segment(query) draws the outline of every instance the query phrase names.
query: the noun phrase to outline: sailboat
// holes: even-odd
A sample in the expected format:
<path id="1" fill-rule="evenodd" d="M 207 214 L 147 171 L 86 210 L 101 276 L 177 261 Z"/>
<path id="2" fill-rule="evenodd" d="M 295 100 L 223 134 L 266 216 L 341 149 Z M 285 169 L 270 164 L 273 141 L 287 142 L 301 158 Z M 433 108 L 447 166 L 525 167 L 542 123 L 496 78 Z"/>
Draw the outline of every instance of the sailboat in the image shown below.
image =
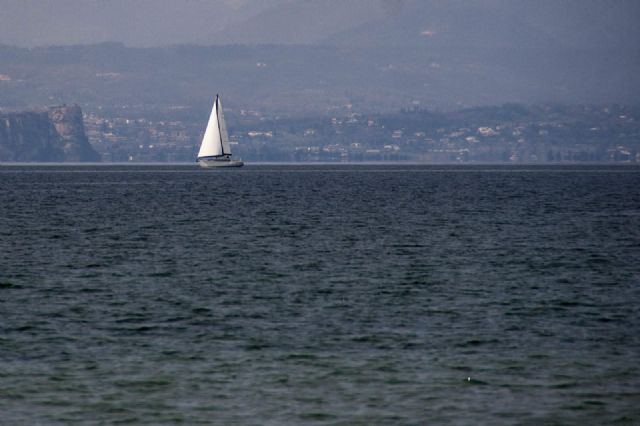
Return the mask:
<path id="1" fill-rule="evenodd" d="M 243 161 L 235 160 L 231 160 L 231 156 L 229 140 L 219 95 L 217 94 L 200 148 L 197 158 L 197 163 L 202 167 L 240 167 L 244 165 Z"/>

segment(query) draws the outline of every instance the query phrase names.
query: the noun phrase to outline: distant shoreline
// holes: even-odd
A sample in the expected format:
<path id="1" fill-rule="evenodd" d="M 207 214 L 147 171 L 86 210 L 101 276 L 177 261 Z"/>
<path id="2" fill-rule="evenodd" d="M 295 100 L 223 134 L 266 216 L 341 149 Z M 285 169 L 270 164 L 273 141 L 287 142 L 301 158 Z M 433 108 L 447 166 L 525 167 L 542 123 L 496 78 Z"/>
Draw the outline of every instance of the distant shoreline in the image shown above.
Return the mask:
<path id="1" fill-rule="evenodd" d="M 376 162 L 247 162 L 246 165 L 251 166 L 365 166 L 449 166 L 457 166 L 461 167 L 470 166 L 498 166 L 521 167 L 543 167 L 583 166 L 587 167 L 596 166 L 625 167 L 640 167 L 640 163 L 632 162 L 550 162 L 543 163 L 525 162 L 512 163 L 514 162 L 442 162 L 438 163 L 432 162 L 398 161 L 380 161 Z M 50 167 L 107 167 L 116 166 L 120 167 L 125 166 L 129 167 L 188 166 L 192 166 L 198 170 L 196 163 L 186 162 L 0 162 L 0 167 L 18 167 L 27 166 Z"/>

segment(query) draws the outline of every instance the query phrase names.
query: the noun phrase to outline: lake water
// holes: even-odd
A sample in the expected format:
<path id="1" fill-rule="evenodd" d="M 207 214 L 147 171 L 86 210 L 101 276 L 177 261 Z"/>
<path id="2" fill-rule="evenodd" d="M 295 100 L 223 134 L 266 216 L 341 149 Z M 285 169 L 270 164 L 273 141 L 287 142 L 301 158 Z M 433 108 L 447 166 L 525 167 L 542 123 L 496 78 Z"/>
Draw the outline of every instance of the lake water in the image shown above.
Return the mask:
<path id="1" fill-rule="evenodd" d="M 135 423 L 152 424 L 358 425 L 487 424 L 638 424 L 640 420 L 640 167 L 609 167 L 342 165 L 292 166 L 249 165 L 238 170 L 202 170 L 192 166 L 4 166 L 0 170 L 0 421 L 10 425 Z"/>

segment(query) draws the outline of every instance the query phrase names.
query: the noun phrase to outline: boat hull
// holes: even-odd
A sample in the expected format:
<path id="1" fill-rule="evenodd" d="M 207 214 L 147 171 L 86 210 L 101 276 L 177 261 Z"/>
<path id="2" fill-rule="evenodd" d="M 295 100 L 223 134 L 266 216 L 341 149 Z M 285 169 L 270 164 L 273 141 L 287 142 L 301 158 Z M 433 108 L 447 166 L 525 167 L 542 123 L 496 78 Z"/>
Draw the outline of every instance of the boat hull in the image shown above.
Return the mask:
<path id="1" fill-rule="evenodd" d="M 245 164 L 243 162 L 238 160 L 222 159 L 198 159 L 197 162 L 200 167 L 207 168 L 213 168 L 234 167 L 241 167 Z"/>

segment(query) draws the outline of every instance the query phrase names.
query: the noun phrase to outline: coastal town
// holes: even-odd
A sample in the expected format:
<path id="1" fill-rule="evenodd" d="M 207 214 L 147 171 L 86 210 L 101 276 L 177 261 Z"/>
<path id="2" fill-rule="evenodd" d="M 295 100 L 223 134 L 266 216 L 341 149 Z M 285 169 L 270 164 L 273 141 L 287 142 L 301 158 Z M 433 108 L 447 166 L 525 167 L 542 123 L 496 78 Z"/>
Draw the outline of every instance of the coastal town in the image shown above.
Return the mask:
<path id="1" fill-rule="evenodd" d="M 433 112 L 414 105 L 395 114 L 360 114 L 347 105 L 337 113 L 306 117 L 269 117 L 255 110 L 228 110 L 227 119 L 233 154 L 248 161 L 345 162 L 374 161 L 405 161 L 430 163 L 475 162 L 541 163 L 555 162 L 640 162 L 640 107 L 614 105 L 600 106 L 523 105 L 508 104 L 495 107 L 479 107 L 447 112 Z M 204 131 L 205 119 L 187 111 L 179 116 L 183 119 L 152 119 L 129 112 L 120 115 L 91 112 L 84 114 L 84 124 L 89 141 L 104 162 L 193 162 Z"/>

